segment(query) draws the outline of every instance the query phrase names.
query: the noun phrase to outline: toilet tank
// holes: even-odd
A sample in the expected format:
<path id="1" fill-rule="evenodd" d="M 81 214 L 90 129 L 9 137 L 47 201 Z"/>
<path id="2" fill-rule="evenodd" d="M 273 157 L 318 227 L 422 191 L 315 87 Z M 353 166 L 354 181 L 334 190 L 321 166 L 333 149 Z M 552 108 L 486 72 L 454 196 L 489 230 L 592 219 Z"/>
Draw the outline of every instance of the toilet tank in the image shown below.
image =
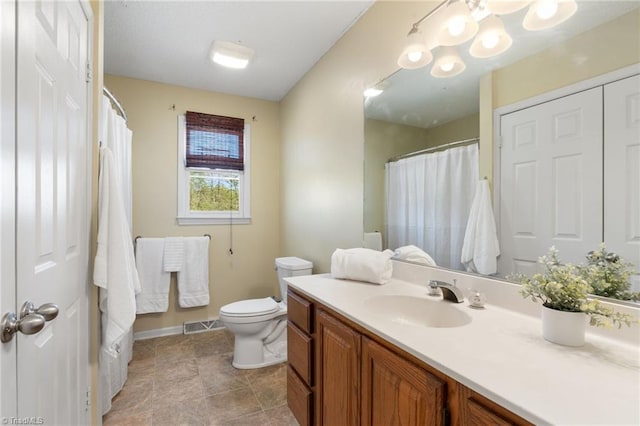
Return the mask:
<path id="1" fill-rule="evenodd" d="M 275 265 L 278 276 L 279 285 L 281 294 L 282 301 L 286 304 L 287 285 L 282 278 L 307 275 L 311 275 L 313 266 L 312 262 L 296 257 L 283 257 L 275 259 Z"/>

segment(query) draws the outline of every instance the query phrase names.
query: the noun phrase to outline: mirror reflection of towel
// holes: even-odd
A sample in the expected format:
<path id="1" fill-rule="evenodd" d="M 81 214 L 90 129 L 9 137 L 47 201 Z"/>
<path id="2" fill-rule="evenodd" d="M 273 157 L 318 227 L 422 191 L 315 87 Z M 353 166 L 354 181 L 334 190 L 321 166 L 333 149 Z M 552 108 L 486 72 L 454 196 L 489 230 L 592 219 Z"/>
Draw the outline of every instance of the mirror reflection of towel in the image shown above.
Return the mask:
<path id="1" fill-rule="evenodd" d="M 461 260 L 467 271 L 488 275 L 497 273 L 497 258 L 500 253 L 496 230 L 495 220 L 492 208 L 488 181 L 484 179 L 478 182 L 466 229 L 463 246 Z"/>
<path id="2" fill-rule="evenodd" d="M 407 261 L 409 262 L 416 263 L 428 266 L 437 266 L 436 263 L 431 256 L 424 251 L 418 247 L 414 245 L 409 245 L 397 248 L 395 251 L 394 259 Z"/>

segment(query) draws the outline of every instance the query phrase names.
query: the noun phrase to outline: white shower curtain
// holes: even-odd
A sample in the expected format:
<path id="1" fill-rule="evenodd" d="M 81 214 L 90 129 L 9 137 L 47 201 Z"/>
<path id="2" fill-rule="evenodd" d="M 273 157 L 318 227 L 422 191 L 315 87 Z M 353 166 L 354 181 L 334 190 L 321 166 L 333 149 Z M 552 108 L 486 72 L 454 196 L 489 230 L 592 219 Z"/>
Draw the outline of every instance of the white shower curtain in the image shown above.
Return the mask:
<path id="1" fill-rule="evenodd" d="M 464 270 L 460 260 L 467 221 L 473 200 L 478 176 L 478 144 L 472 144 L 443 151 L 419 155 L 386 164 L 386 229 L 389 249 L 393 249 L 410 244 L 418 246 L 424 250 L 434 259 L 438 266 Z"/>
<path id="2" fill-rule="evenodd" d="M 111 103 L 107 97 L 103 95 L 99 124 L 99 133 L 101 146 L 110 150 L 113 155 L 114 169 L 118 186 L 124 208 L 129 230 L 128 240 L 131 241 L 132 223 L 132 203 L 131 152 L 132 132 L 127 127 L 126 121 L 112 108 Z M 99 356 L 100 394 L 101 415 L 107 413 L 111 408 L 111 400 L 123 387 L 128 374 L 128 364 L 132 357 L 133 333 L 132 329 L 116 342 L 114 351 L 102 345 Z M 100 302 L 101 310 L 106 304 L 107 293 L 100 287 Z M 108 320 L 107 312 L 101 311 L 101 321 L 104 328 Z M 100 194 L 99 202 L 103 200 Z"/>

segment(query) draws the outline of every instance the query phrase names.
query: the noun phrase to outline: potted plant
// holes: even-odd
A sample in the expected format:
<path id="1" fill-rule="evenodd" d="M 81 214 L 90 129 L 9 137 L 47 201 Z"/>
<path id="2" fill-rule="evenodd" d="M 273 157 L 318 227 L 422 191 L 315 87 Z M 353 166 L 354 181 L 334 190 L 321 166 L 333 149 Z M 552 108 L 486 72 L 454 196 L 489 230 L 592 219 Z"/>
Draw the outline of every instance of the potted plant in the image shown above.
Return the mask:
<path id="1" fill-rule="evenodd" d="M 635 272 L 634 264 L 626 261 L 613 252 L 607 252 L 606 246 L 603 242 L 597 250 L 590 251 L 586 256 L 587 264 L 578 266 L 578 271 L 581 277 L 585 279 L 592 288 L 592 294 L 600 296 L 613 298 L 621 300 L 636 301 L 640 301 L 640 292 L 632 292 L 629 279 Z"/>
<path id="2" fill-rule="evenodd" d="M 555 247 L 551 247 L 548 254 L 539 258 L 539 262 L 544 266 L 544 271 L 529 277 L 519 274 L 511 276 L 521 282 L 522 286 L 520 293 L 526 298 L 530 298 L 534 301 L 541 301 L 543 305 L 542 313 L 543 337 L 550 342 L 571 346 L 583 346 L 587 322 L 596 326 L 609 326 L 616 325 L 619 329 L 623 324 L 630 325 L 638 320 L 632 316 L 617 312 L 596 300 L 591 299 L 587 296 L 593 292 L 593 288 L 587 280 L 588 275 L 581 273 L 581 268 L 570 264 L 562 264 L 558 257 L 558 252 Z"/>

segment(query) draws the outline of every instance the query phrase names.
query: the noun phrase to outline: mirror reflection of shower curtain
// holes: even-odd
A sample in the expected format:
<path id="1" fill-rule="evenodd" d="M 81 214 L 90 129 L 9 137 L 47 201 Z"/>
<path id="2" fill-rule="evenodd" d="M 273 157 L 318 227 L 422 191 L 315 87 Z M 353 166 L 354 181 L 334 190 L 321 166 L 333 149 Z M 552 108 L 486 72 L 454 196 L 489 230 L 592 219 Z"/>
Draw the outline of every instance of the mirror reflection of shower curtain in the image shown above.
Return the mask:
<path id="1" fill-rule="evenodd" d="M 393 249 L 410 244 L 418 246 L 428 253 L 439 266 L 461 270 L 465 270 L 460 261 L 466 227 L 479 175 L 478 145 L 474 144 L 466 146 L 453 148 L 443 151 L 419 155 L 388 163 L 385 167 L 386 180 L 385 199 L 386 208 L 385 223 L 389 249 Z"/>

